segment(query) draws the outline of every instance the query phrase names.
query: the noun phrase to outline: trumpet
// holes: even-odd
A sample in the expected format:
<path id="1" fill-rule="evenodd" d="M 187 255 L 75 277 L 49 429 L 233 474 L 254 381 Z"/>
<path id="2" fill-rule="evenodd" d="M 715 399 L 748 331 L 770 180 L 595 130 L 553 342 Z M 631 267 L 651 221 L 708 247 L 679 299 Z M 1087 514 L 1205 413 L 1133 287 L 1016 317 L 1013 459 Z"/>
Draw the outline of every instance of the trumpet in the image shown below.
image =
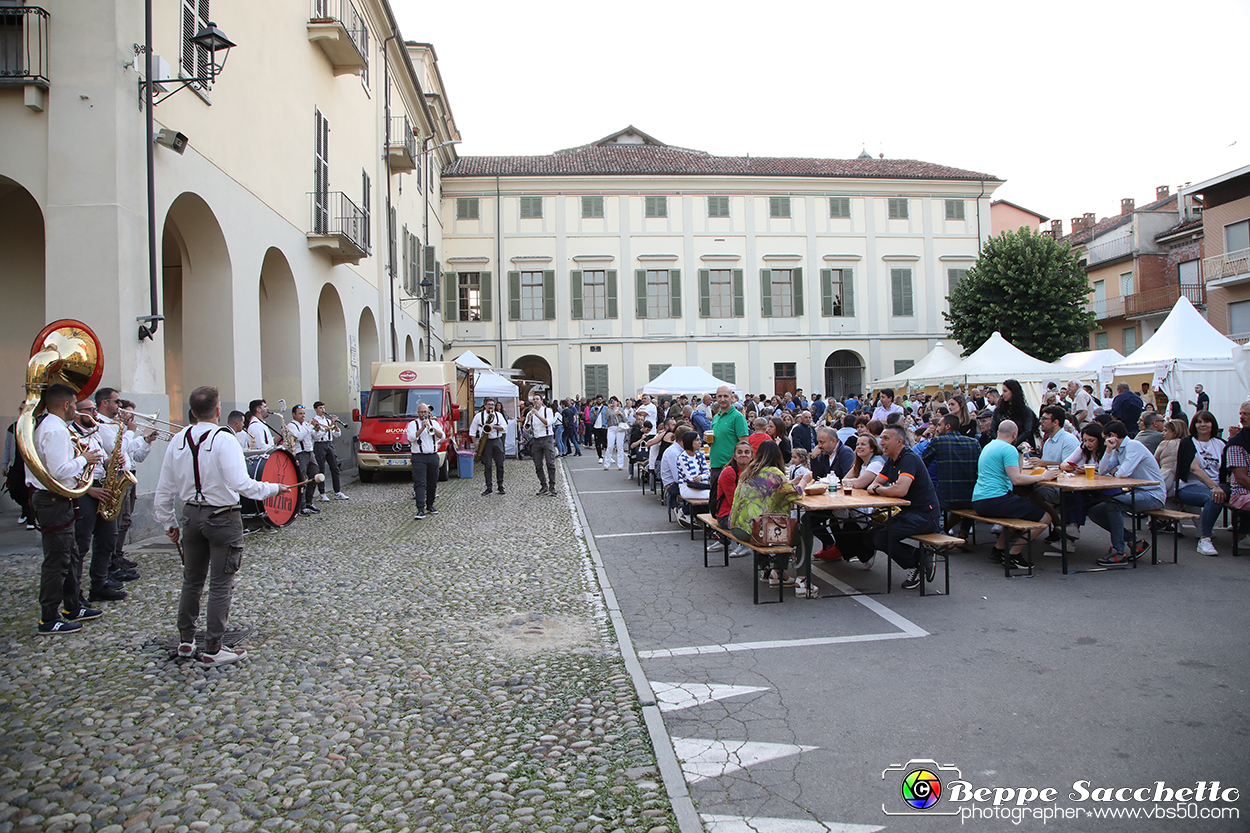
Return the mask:
<path id="1" fill-rule="evenodd" d="M 185 426 L 159 418 L 159 412 L 149 415 L 123 408 L 119 408 L 118 413 L 134 418 L 136 422 L 136 428 L 142 432 L 155 431 L 158 439 L 167 442 L 171 440 L 174 433 L 182 430 Z"/>

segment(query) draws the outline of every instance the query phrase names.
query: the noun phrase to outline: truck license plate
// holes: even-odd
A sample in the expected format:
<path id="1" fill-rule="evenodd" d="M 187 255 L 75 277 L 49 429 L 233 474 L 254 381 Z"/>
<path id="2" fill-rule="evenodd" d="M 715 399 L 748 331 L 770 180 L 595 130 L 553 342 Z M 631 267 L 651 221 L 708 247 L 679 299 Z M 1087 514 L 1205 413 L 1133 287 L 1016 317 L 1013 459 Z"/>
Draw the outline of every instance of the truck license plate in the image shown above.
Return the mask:
<path id="1" fill-rule="evenodd" d="M 406 466 L 410 465 L 410 461 L 402 459 L 388 459 L 385 463 L 389 466 Z"/>

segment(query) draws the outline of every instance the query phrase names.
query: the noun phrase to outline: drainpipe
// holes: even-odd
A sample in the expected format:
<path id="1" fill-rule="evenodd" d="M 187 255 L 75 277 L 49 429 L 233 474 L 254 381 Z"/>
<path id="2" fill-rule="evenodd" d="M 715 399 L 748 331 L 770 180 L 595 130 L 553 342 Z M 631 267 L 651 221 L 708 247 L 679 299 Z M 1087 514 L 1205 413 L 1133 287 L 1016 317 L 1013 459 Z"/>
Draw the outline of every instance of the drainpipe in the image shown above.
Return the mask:
<path id="1" fill-rule="evenodd" d="M 392 177 L 389 143 L 389 134 L 391 127 L 389 68 L 389 43 L 400 35 L 397 30 L 383 42 L 384 73 L 384 114 L 385 122 L 383 151 L 386 165 L 386 211 L 387 235 L 387 275 L 390 299 L 390 328 L 391 362 L 397 361 L 397 334 L 395 320 L 395 265 L 393 261 L 395 246 L 391 183 Z"/>
<path id="2" fill-rule="evenodd" d="M 984 180 L 980 180 L 981 192 L 977 201 L 977 219 L 978 241 L 978 253 L 983 246 L 982 239 L 981 219 L 980 206 L 980 199 L 985 195 L 985 189 Z"/>
<path id="3" fill-rule="evenodd" d="M 505 280 L 506 276 L 502 259 L 501 218 L 501 195 L 500 176 L 496 174 L 496 219 L 497 277 L 499 289 L 497 307 L 499 342 L 498 362 L 501 367 L 504 359 L 504 325 L 505 315 L 503 311 L 503 306 L 507 299 L 504 293 Z"/>
<path id="4" fill-rule="evenodd" d="M 145 0 L 145 93 L 147 206 L 148 220 L 148 244 L 150 315 L 137 318 L 140 323 L 138 334 L 140 341 L 153 338 L 163 317 L 159 311 L 156 224 L 154 158 L 153 67 L 152 42 L 153 24 L 152 0 Z"/>

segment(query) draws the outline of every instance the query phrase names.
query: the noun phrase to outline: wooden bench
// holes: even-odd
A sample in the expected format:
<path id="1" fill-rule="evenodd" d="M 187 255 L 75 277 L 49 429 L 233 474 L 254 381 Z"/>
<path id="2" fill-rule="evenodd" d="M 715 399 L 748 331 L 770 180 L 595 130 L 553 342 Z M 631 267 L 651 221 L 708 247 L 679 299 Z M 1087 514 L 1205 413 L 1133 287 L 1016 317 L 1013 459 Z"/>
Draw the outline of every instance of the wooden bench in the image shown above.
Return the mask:
<path id="1" fill-rule="evenodd" d="M 759 599 L 759 571 L 766 568 L 771 569 L 771 562 L 774 557 L 782 555 L 793 555 L 794 547 L 760 547 L 751 543 L 738 540 L 727 530 L 719 526 L 715 518 L 709 513 L 697 515 L 697 520 L 702 524 L 704 535 L 703 543 L 705 567 L 709 567 L 709 543 L 717 534 L 723 537 L 723 566 L 729 566 L 729 541 L 742 544 L 754 553 L 752 573 L 753 593 L 753 603 L 757 605 L 761 603 Z M 779 589 L 778 603 L 783 602 L 786 588 L 782 585 Z"/>
<path id="2" fill-rule="evenodd" d="M 1178 544 L 1180 529 L 1180 521 L 1200 519 L 1201 515 L 1182 511 L 1165 509 L 1142 511 L 1139 515 L 1159 521 L 1176 522 L 1177 526 L 1173 539 L 1173 564 L 1178 563 Z M 1158 564 L 1157 547 L 1158 524 L 1151 524 L 1151 564 Z M 1234 554 L 1236 554 L 1236 540 L 1234 536 Z"/>
<path id="3" fill-rule="evenodd" d="M 949 552 L 951 548 L 964 545 L 966 539 L 941 533 L 932 533 L 912 536 L 910 540 L 915 541 L 921 548 L 920 596 L 926 595 L 926 576 L 923 565 L 926 560 L 925 555 L 935 560 L 940 558 L 944 566 L 945 584 L 945 596 L 950 594 Z M 887 564 L 887 589 L 891 584 L 891 569 Z"/>
<path id="4" fill-rule="evenodd" d="M 700 510 L 706 510 L 709 506 L 709 500 L 706 496 L 702 498 L 681 499 L 681 502 L 689 505 L 693 510 L 690 529 L 690 537 L 692 541 L 695 540 L 694 536 L 695 530 L 700 523 L 699 518 L 703 517 L 699 513 Z"/>
<path id="5" fill-rule="evenodd" d="M 1013 577 L 1010 557 L 1008 555 L 1014 543 L 1029 532 L 1035 529 L 1044 529 L 1048 527 L 1048 523 L 1044 521 L 1030 521 L 1022 519 L 1008 518 L 994 518 L 982 516 L 972 510 L 958 509 L 952 509 L 948 514 L 993 525 L 997 524 L 1009 531 L 1004 550 L 1004 566 L 1005 576 L 1009 578 Z M 1027 544 L 1027 577 L 1033 577 L 1032 539 Z"/>

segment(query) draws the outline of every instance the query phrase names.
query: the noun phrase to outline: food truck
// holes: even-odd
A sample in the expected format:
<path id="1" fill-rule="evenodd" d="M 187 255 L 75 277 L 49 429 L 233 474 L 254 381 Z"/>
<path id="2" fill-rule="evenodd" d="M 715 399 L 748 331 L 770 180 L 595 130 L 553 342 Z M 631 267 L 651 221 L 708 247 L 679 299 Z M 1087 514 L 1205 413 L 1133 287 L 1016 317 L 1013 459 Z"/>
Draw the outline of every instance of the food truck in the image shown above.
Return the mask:
<path id="1" fill-rule="evenodd" d="M 447 480 L 450 472 L 456 469 L 455 449 L 467 447 L 467 430 L 473 402 L 473 373 L 450 362 L 374 362 L 371 366 L 371 387 L 364 399 L 363 410 L 353 410 L 353 420 L 361 423 L 357 455 L 359 475 L 362 482 L 370 482 L 379 471 L 411 471 L 410 449 L 405 433 L 408 423 L 416 418 L 418 404 L 426 403 L 432 417 L 438 420 L 446 435 L 438 450 L 440 461 L 439 480 Z"/>

